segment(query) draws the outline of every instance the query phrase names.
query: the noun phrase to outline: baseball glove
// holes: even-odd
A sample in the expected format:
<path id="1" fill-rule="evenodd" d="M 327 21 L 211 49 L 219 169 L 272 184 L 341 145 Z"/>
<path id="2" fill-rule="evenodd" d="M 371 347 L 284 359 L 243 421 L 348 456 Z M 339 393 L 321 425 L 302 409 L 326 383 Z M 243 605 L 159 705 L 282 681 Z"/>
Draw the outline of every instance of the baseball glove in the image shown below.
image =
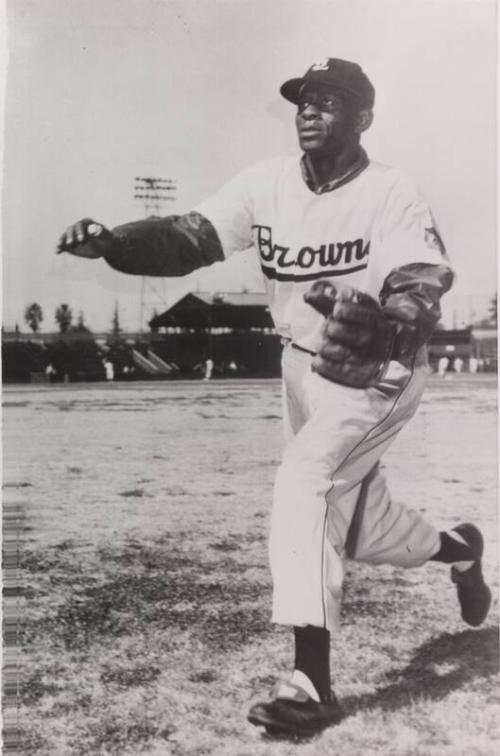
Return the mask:
<path id="1" fill-rule="evenodd" d="M 326 318 L 322 332 L 322 343 L 312 363 L 313 370 L 330 381 L 355 388 L 365 388 L 375 385 L 383 374 L 391 355 L 395 334 L 395 327 L 387 318 L 377 301 L 367 294 L 349 287 L 336 288 L 332 284 L 318 280 L 304 296 L 305 300 Z"/>

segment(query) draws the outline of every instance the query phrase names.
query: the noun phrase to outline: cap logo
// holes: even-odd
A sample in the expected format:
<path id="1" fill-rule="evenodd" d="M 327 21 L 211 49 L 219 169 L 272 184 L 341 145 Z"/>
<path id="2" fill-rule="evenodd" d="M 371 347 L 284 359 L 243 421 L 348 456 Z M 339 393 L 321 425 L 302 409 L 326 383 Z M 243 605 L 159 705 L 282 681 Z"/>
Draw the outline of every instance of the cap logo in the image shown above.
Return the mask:
<path id="1" fill-rule="evenodd" d="M 324 58 L 324 59 L 312 65 L 311 70 L 318 71 L 324 71 L 329 70 L 329 66 L 330 60 L 329 58 Z"/>

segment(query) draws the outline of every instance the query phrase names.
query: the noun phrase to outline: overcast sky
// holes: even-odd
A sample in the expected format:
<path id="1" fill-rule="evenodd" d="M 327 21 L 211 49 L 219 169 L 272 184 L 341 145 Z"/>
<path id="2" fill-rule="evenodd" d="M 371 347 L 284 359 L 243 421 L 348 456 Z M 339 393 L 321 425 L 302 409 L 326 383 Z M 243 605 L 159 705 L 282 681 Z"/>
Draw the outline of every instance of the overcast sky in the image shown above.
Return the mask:
<path id="1" fill-rule="evenodd" d="M 165 206 L 164 213 L 186 211 L 242 168 L 263 158 L 297 152 L 293 107 L 279 96 L 279 87 L 286 78 L 302 75 L 312 63 L 329 55 L 354 60 L 363 66 L 376 87 L 375 121 L 363 142 L 373 159 L 396 165 L 415 177 L 430 202 L 458 274 L 455 291 L 445 299 L 446 320 L 460 324 L 472 312 L 483 315 L 496 288 L 496 4 L 486 0 L 456 1 L 304 0 L 7 0 L 8 62 L 5 101 L 3 216 L 4 325 L 22 324 L 25 305 L 37 300 L 45 312 L 44 330 L 54 329 L 53 311 L 64 301 L 95 330 L 109 329 L 116 300 L 124 328 L 138 328 L 140 305 L 140 280 L 112 272 L 102 261 L 88 262 L 54 254 L 55 243 L 67 224 L 88 215 L 110 226 L 143 216 L 144 209 L 133 197 L 134 176 L 149 175 L 177 180 L 176 201 Z M 146 289 L 146 307 L 159 309 L 188 289 L 233 290 L 262 288 L 259 270 L 252 256 L 235 257 L 229 263 L 185 280 L 168 279 L 162 288 Z"/>

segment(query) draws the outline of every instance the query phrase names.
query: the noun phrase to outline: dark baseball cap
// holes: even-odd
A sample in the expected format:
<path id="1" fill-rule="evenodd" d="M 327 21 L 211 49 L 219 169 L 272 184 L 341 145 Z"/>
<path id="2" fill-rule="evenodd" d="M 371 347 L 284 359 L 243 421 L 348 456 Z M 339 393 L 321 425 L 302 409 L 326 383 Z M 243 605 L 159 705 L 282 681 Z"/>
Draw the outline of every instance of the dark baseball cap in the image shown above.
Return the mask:
<path id="1" fill-rule="evenodd" d="M 301 78 L 294 78 L 287 81 L 281 86 L 280 91 L 284 98 L 297 105 L 300 90 L 304 84 L 316 84 L 337 89 L 359 100 L 362 109 L 372 109 L 374 104 L 375 91 L 373 86 L 360 66 L 354 62 L 333 58 L 327 58 L 312 65 Z"/>

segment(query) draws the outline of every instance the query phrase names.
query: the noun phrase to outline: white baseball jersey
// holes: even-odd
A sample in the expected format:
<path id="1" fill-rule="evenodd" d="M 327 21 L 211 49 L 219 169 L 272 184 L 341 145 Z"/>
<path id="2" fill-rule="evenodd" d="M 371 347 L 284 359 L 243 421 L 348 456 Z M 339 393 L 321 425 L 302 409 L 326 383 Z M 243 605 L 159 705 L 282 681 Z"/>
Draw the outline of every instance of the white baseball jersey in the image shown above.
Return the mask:
<path id="1" fill-rule="evenodd" d="M 314 352 L 319 347 L 319 335 L 323 318 L 303 300 L 303 295 L 317 278 L 330 280 L 336 285 L 345 284 L 365 291 L 377 299 L 386 276 L 394 269 L 411 263 L 444 264 L 445 252 L 428 206 L 413 182 L 396 169 L 371 161 L 362 172 L 332 191 L 317 194 L 308 187 L 304 179 L 300 159 L 296 156 L 262 162 L 242 172 L 194 209 L 209 219 L 218 234 L 226 257 L 253 245 L 259 253 L 273 319 L 279 334 Z"/>
<path id="2" fill-rule="evenodd" d="M 288 443 L 276 479 L 271 526 L 270 555 L 273 578 L 273 621 L 281 624 L 322 626 L 335 631 L 339 623 L 347 532 L 359 499 L 366 499 L 355 558 L 374 563 L 388 563 L 406 568 L 424 563 L 438 548 L 439 534 L 423 517 L 392 501 L 376 463 L 417 408 L 427 373 L 425 364 L 409 369 L 393 360 L 386 371 L 384 391 L 379 386 L 362 391 L 328 382 L 310 370 L 311 356 L 287 347 L 283 351 L 284 408 Z M 323 318 L 302 297 L 317 278 L 362 289 L 377 299 L 388 275 L 394 270 L 415 263 L 440 266 L 448 261 L 429 209 L 415 185 L 398 170 L 373 162 L 331 190 L 316 193 L 307 185 L 299 158 L 289 157 L 261 163 L 241 173 L 218 192 L 195 209 L 213 224 L 226 256 L 254 245 L 259 254 L 274 322 L 281 335 L 308 350 L 318 351 Z"/>

